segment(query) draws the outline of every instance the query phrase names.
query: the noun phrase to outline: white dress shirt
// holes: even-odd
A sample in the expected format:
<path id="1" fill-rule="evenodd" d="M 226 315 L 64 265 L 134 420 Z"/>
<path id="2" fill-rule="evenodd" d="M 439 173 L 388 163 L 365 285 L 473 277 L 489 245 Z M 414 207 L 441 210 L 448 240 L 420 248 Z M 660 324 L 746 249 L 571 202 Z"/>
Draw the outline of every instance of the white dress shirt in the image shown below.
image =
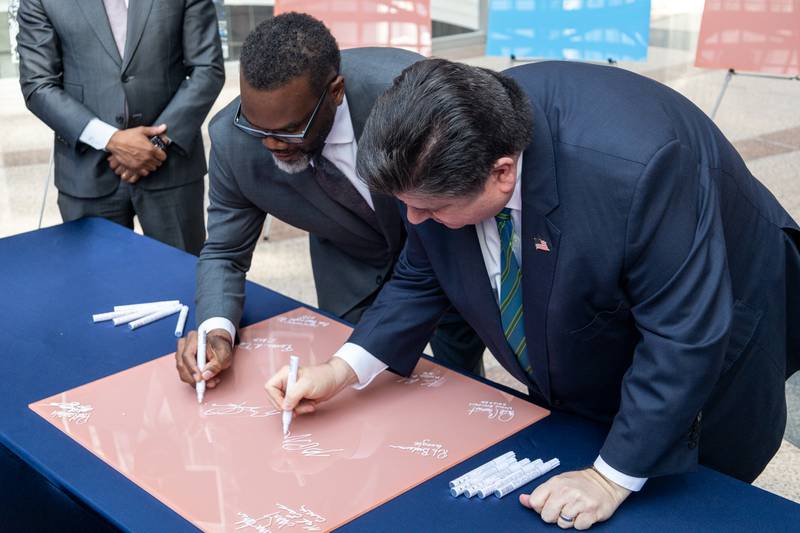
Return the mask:
<path id="1" fill-rule="evenodd" d="M 476 232 L 484 262 L 493 292 L 498 302 L 500 301 L 501 273 L 501 246 L 499 233 L 495 218 L 491 217 L 475 225 Z M 361 347 L 352 343 L 346 343 L 335 355 L 348 363 L 357 375 L 359 381 L 353 388 L 360 389 L 365 387 L 388 366 Z M 505 207 L 510 209 L 513 223 L 513 233 L 512 250 L 519 266 L 523 266 L 520 242 L 521 214 L 521 183 L 522 155 L 519 155 L 516 167 L 516 185 L 511 197 Z M 638 478 L 626 475 L 609 466 L 599 455 L 594 464 L 595 468 L 607 478 L 621 486 L 633 491 L 640 491 L 647 478 Z"/>
<path id="2" fill-rule="evenodd" d="M 326 138 L 322 153 L 351 183 L 372 209 L 374 210 L 372 199 L 368 187 L 358 176 L 356 170 L 356 162 L 357 144 L 346 97 L 344 97 L 342 104 L 338 106 L 331 130 Z M 204 321 L 200 327 L 208 331 L 215 329 L 222 329 L 228 332 L 231 339 L 235 339 L 235 327 L 231 321 L 224 317 L 213 317 Z"/>
<path id="3" fill-rule="evenodd" d="M 108 143 L 111 137 L 119 129 L 97 118 L 92 118 L 79 136 L 79 140 L 97 150 L 105 150 Z M 125 6 L 129 7 L 129 0 L 125 0 Z"/>

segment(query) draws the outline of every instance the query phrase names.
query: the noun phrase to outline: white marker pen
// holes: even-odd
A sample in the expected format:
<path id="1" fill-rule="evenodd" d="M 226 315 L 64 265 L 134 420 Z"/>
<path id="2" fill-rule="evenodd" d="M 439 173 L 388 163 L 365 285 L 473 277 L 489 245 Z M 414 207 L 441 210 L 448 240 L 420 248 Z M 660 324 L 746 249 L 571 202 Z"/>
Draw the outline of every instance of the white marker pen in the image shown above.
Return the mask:
<path id="1" fill-rule="evenodd" d="M 196 394 L 198 403 L 202 403 L 206 387 L 206 383 L 204 379 L 202 379 L 202 374 L 203 370 L 206 365 L 206 356 L 207 332 L 202 328 L 198 328 L 197 353 L 197 365 L 201 375 L 201 381 L 196 383 Z"/>
<path id="2" fill-rule="evenodd" d="M 162 308 L 144 316 L 129 323 L 130 330 L 133 330 L 164 318 L 180 311 L 180 306 L 176 306 L 171 308 Z"/>
<path id="3" fill-rule="evenodd" d="M 449 486 L 453 487 L 457 484 L 461 483 L 466 480 L 469 476 L 474 475 L 498 463 L 503 461 L 508 458 L 515 457 L 515 452 L 509 451 L 494 459 L 489 461 L 478 467 L 455 479 L 449 482 Z"/>
<path id="4" fill-rule="evenodd" d="M 500 462 L 493 465 L 481 472 L 473 476 L 468 477 L 462 484 L 465 485 L 474 485 L 489 477 L 493 476 L 509 467 L 511 465 L 516 463 L 517 461 L 515 457 L 509 457 Z"/>
<path id="5" fill-rule="evenodd" d="M 496 497 L 501 498 L 525 485 L 531 481 L 547 473 L 560 465 L 559 459 L 555 458 L 533 469 L 525 475 L 497 489 L 494 493 Z"/>
<path id="6" fill-rule="evenodd" d="M 177 338 L 181 338 L 183 336 L 183 332 L 189 309 L 187 305 L 182 305 L 181 308 L 177 323 L 176 328 L 174 333 Z"/>
<path id="7" fill-rule="evenodd" d="M 299 365 L 299 357 L 294 355 L 290 357 L 289 370 L 285 394 L 288 395 L 290 389 L 294 387 L 297 377 Z M 292 410 L 284 410 L 282 415 L 283 435 L 287 436 L 289 432 L 289 428 L 292 420 L 293 412 Z"/>
<path id="8" fill-rule="evenodd" d="M 128 311 L 121 315 L 112 319 L 114 326 L 118 326 L 123 324 L 127 324 L 133 321 L 144 317 L 153 312 L 153 310 L 140 310 L 136 311 Z"/>
<path id="9" fill-rule="evenodd" d="M 466 478 L 458 483 L 453 485 L 450 491 L 452 496 L 456 497 L 462 494 L 465 494 L 467 490 L 471 488 L 476 489 L 476 485 L 480 483 L 483 479 L 491 476 L 506 469 L 511 464 L 515 464 L 516 460 L 513 456 L 504 459 L 499 463 L 487 465 L 483 469 L 472 476 Z"/>
<path id="10" fill-rule="evenodd" d="M 470 485 L 464 493 L 468 499 L 479 494 L 482 489 L 514 472 L 519 471 L 522 467 L 530 462 L 530 460 L 526 458 L 519 461 L 515 461 L 507 465 L 505 468 L 501 469 L 494 473 L 486 476 L 481 479 L 476 481 Z"/>
<path id="11" fill-rule="evenodd" d="M 477 490 L 477 496 L 482 499 L 491 494 L 498 488 L 514 478 L 517 475 L 526 471 L 522 468 L 529 464 L 533 464 L 537 461 L 532 462 L 526 458 L 515 464 L 510 466 L 507 470 L 494 479 L 486 482 Z M 542 460 L 537 460 L 540 465 Z"/>
<path id="12" fill-rule="evenodd" d="M 169 301 L 162 301 L 133 304 L 114 306 L 114 311 L 137 311 L 144 308 L 161 307 L 171 307 L 176 305 L 180 305 L 180 300 L 171 300 Z"/>

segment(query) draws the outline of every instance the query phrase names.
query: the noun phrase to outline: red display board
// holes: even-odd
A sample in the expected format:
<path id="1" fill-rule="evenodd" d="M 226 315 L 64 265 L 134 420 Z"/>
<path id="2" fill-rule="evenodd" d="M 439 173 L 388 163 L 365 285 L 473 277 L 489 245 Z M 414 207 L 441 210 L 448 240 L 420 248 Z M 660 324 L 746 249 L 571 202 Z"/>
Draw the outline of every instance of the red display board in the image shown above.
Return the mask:
<path id="1" fill-rule="evenodd" d="M 329 530 L 343 524 L 547 416 L 549 411 L 423 359 L 408 379 L 385 371 L 363 390 L 346 389 L 311 415 L 294 417 L 288 437 L 282 435 L 281 412 L 272 408 L 263 389 L 264 383 L 295 354 L 303 366 L 327 360 L 349 336 L 350 328 L 301 307 L 241 330 L 234 364 L 218 387 L 206 391 L 204 403 L 198 406 L 194 389 L 178 380 L 173 353 L 155 360 L 31 404 L 29 408 L 206 533 L 238 530 L 287 533 Z M 443 482 L 443 494 L 450 488 Z"/>
<path id="2" fill-rule="evenodd" d="M 706 0 L 702 19 L 695 64 L 699 67 L 717 69 L 733 69 L 738 71 L 793 76 L 800 75 L 800 0 Z"/>
<path id="3" fill-rule="evenodd" d="M 431 29 L 430 0 L 275 0 L 274 14 L 278 14 L 293 11 L 307 13 L 323 21 L 336 38 L 341 48 L 348 48 L 372 46 L 383 46 L 407 49 L 429 57 L 431 50 Z"/>

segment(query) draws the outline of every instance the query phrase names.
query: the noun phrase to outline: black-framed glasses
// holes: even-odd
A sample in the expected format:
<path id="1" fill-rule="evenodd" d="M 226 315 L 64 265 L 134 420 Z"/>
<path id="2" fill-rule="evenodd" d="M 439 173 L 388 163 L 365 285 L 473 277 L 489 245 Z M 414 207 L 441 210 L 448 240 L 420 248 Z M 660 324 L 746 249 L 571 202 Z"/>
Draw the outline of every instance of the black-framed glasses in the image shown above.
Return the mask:
<path id="1" fill-rule="evenodd" d="M 302 144 L 307 136 L 311 128 L 320 107 L 327 94 L 330 83 L 328 83 L 318 101 L 306 125 L 301 132 L 295 133 L 276 131 L 263 130 L 253 127 L 246 123 L 246 119 L 243 119 L 241 113 L 241 100 L 239 104 L 233 121 L 235 126 L 244 132 L 252 136 L 262 139 L 272 137 L 277 140 L 289 144 Z"/>

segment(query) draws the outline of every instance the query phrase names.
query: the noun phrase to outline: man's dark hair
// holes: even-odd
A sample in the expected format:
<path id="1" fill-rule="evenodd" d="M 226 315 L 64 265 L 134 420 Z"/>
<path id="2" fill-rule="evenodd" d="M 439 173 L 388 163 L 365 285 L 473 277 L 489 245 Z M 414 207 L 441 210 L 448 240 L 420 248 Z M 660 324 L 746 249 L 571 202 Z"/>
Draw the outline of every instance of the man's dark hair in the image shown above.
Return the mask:
<path id="1" fill-rule="evenodd" d="M 514 80 L 492 71 L 439 59 L 419 61 L 408 67 L 395 79 L 392 87 L 377 100 L 365 125 L 359 144 L 357 170 L 373 192 L 392 194 L 412 192 L 429 196 L 448 197 L 472 196 L 482 190 L 497 159 L 519 153 L 529 144 L 532 133 L 532 116 L 528 100 Z"/>
<path id="2" fill-rule="evenodd" d="M 338 73 L 340 65 L 340 53 L 337 42 L 326 26 L 316 18 L 303 13 L 289 12 L 263 21 L 247 36 L 243 44 L 240 60 L 240 68 L 245 79 L 250 86 L 258 90 L 271 90 L 282 86 L 289 81 L 305 74 L 310 74 L 311 87 L 321 92 L 333 73 Z"/>

